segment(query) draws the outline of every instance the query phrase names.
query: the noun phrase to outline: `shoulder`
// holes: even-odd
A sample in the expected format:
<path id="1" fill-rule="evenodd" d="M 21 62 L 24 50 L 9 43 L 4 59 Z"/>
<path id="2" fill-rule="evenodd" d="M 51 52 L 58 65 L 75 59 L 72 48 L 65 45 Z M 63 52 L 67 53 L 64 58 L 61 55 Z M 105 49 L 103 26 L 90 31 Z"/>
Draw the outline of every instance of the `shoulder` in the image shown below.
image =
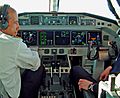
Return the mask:
<path id="1" fill-rule="evenodd" d="M 9 41 L 10 43 L 18 45 L 24 43 L 21 41 L 23 40 L 19 38 L 15 38 L 13 37 L 9 39 Z"/>
<path id="2" fill-rule="evenodd" d="M 13 38 L 10 38 L 8 42 L 9 44 L 9 46 L 13 47 L 11 46 L 18 48 L 19 49 L 23 48 L 27 48 L 27 46 L 23 41 L 21 38 L 17 38 L 11 37 Z"/>

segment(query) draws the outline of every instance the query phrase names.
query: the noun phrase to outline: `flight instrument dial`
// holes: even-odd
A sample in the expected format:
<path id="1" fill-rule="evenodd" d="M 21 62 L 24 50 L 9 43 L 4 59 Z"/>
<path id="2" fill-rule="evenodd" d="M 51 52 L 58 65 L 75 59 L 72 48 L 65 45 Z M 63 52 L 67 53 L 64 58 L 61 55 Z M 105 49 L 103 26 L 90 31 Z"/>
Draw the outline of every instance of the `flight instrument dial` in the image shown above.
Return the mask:
<path id="1" fill-rule="evenodd" d="M 24 42 L 28 45 L 37 45 L 37 32 L 35 31 L 23 31 L 22 34 L 23 42 Z"/>

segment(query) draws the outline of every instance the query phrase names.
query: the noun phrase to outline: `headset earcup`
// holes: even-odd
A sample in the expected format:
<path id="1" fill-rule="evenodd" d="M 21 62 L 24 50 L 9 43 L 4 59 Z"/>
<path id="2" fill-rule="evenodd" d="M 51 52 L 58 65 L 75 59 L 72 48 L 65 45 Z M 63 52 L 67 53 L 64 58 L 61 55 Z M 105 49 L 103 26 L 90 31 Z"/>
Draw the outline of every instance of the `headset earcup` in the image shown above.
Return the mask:
<path id="1" fill-rule="evenodd" d="M 8 26 L 8 22 L 6 20 L 5 22 L 0 24 L 2 29 L 6 29 Z"/>
<path id="2" fill-rule="evenodd" d="M 0 15 L 1 13 L 0 18 L 0 29 L 6 29 L 8 27 L 7 14 L 8 14 L 7 11 L 10 6 L 11 5 L 4 4 L 4 5 L 0 10 Z"/>

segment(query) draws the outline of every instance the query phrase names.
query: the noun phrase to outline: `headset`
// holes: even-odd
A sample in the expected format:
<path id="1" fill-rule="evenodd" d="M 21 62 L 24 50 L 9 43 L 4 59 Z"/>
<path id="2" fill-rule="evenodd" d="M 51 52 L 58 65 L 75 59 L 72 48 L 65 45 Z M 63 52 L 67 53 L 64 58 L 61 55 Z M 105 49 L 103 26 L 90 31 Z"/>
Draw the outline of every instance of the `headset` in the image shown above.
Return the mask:
<path id="1" fill-rule="evenodd" d="M 4 6 L 0 8 L 0 29 L 6 29 L 8 27 L 8 23 L 7 18 L 8 14 L 7 11 L 10 6 L 11 5 L 4 4 Z"/>

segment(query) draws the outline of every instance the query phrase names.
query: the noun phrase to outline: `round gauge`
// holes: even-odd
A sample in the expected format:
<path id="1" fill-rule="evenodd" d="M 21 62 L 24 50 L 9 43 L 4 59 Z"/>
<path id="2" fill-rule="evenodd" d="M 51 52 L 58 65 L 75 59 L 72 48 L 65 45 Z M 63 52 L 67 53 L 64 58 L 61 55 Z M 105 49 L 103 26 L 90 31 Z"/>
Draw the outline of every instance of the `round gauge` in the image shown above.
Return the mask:
<path id="1" fill-rule="evenodd" d="M 28 45 L 37 45 L 37 32 L 35 31 L 23 31 L 22 34 L 23 42 L 24 42 Z"/>

